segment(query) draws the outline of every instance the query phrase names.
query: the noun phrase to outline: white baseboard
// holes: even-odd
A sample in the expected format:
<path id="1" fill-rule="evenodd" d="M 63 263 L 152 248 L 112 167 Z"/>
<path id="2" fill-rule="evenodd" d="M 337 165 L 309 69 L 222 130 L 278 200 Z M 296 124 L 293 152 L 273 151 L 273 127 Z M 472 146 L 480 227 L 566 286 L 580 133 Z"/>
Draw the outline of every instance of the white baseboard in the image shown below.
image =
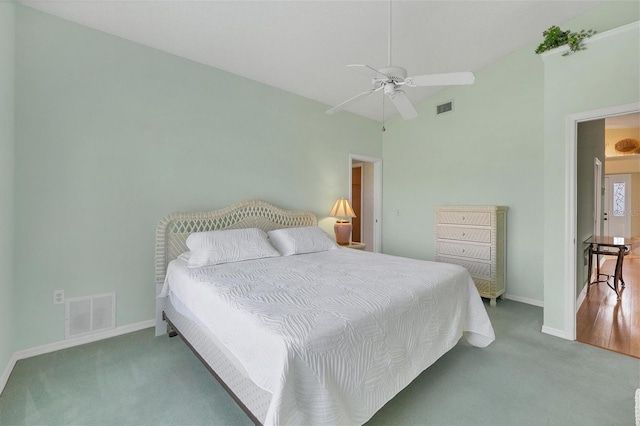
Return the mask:
<path id="1" fill-rule="evenodd" d="M 35 356 L 85 344 L 141 330 L 155 326 L 155 319 L 154 319 L 118 327 L 104 332 L 56 342 L 28 349 L 15 352 L 11 358 L 5 370 L 0 378 L 0 394 L 2 393 L 6 385 L 10 375 L 17 361 Z"/>
<path id="2" fill-rule="evenodd" d="M 6 385 L 10 375 L 15 365 L 18 360 L 15 353 L 14 353 L 4 371 L 0 377 L 0 395 L 1 395 Z"/>
<path id="3" fill-rule="evenodd" d="M 505 296 L 506 299 L 518 302 L 536 306 L 540 307 L 544 307 L 544 302 L 539 300 L 533 299 L 507 294 Z"/>
<path id="4" fill-rule="evenodd" d="M 543 325 L 541 332 L 547 334 L 564 339 L 569 340 L 573 340 L 573 338 L 569 338 L 566 336 L 566 332 L 563 330 L 556 329 L 549 327 Z"/>
<path id="5" fill-rule="evenodd" d="M 589 284 L 585 281 L 585 282 L 582 289 L 578 295 L 577 297 L 576 306 L 576 315 L 583 303 L 586 297 L 586 292 Z M 596 279 L 600 278 L 596 276 L 596 265 L 593 265 L 592 270 L 591 277 L 595 277 L 595 279 Z M 607 259 L 603 256 L 600 260 L 600 268 L 602 267 L 604 263 Z"/>
<path id="6" fill-rule="evenodd" d="M 587 284 L 585 282 L 585 285 L 578 296 L 578 298 L 576 304 L 576 315 L 579 310 L 586 297 Z"/>

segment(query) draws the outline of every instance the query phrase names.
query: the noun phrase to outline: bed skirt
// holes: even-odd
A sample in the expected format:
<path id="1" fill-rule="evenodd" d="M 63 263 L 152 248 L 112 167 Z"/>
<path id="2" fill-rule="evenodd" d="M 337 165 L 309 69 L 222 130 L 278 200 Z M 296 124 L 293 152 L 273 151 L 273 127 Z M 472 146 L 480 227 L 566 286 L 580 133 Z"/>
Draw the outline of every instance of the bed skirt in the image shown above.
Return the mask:
<path id="1" fill-rule="evenodd" d="M 213 338 L 211 332 L 201 327 L 193 321 L 179 313 L 167 298 L 164 310 L 164 316 L 170 325 L 187 344 L 190 348 L 255 424 L 263 423 L 272 398 L 272 394 L 259 387 L 252 381 L 240 372 L 218 347 L 214 343 L 217 339 Z"/>

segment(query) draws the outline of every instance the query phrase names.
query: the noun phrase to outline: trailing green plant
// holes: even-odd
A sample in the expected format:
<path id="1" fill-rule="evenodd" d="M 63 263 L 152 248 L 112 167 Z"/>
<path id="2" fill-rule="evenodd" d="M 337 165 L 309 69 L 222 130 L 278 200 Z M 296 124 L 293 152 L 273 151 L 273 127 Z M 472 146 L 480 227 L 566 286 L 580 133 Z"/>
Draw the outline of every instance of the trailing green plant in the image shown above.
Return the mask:
<path id="1" fill-rule="evenodd" d="M 562 54 L 566 56 L 574 52 L 585 49 L 583 44 L 583 40 L 590 37 L 597 32 L 591 29 L 587 30 L 580 30 L 579 32 L 563 31 L 557 26 L 551 26 L 550 28 L 543 32 L 544 40 L 536 49 L 534 53 L 539 54 L 544 52 L 567 44 L 570 50 Z"/>

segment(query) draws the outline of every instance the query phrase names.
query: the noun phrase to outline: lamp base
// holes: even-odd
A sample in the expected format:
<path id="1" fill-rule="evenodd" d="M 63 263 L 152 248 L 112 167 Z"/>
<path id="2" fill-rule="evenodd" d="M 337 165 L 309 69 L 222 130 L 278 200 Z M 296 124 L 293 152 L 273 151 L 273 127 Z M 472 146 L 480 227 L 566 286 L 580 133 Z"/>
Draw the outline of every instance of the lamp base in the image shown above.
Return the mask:
<path id="1" fill-rule="evenodd" d="M 336 243 L 340 245 L 348 245 L 350 241 L 350 238 L 352 227 L 351 223 L 348 221 L 340 221 L 340 220 L 335 223 L 334 227 L 334 231 L 336 236 Z"/>

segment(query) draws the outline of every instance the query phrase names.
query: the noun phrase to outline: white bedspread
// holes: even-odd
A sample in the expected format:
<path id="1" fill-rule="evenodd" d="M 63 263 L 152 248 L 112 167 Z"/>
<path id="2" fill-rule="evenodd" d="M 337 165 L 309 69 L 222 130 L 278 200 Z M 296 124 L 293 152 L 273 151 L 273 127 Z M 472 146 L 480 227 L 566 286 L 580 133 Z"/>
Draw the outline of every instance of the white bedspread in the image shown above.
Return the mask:
<path id="1" fill-rule="evenodd" d="M 235 355 L 256 384 L 274 395 L 264 425 L 362 424 L 425 369 L 456 344 L 464 332 L 471 345 L 483 347 L 494 341 L 494 333 L 482 301 L 467 271 L 457 265 L 429 262 L 346 249 L 317 253 L 247 261 L 194 269 L 187 268 L 184 260 L 178 259 L 170 263 L 163 293 L 173 292 Z"/>

